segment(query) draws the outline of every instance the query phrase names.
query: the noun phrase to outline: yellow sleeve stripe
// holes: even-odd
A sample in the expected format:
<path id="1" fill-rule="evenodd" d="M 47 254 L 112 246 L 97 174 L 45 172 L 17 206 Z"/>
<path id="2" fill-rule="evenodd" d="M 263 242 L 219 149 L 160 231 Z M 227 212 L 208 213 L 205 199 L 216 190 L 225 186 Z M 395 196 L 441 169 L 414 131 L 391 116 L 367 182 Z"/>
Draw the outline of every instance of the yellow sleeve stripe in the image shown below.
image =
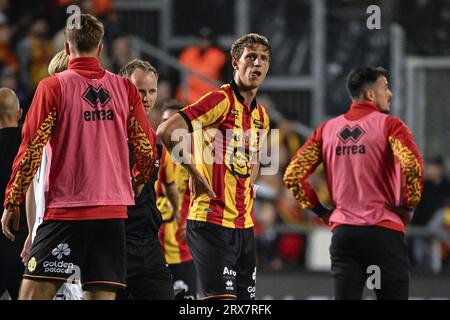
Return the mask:
<path id="1" fill-rule="evenodd" d="M 401 141 L 391 136 L 389 138 L 389 142 L 394 155 L 400 162 L 401 169 L 404 176 L 406 180 L 406 190 L 407 192 L 406 199 L 408 203 L 405 203 L 405 206 L 410 207 L 416 207 L 419 203 L 421 198 L 422 182 L 421 178 L 423 174 L 421 165 L 420 165 L 419 161 L 412 151 L 407 147 L 403 145 Z"/>
<path id="2" fill-rule="evenodd" d="M 296 155 L 295 159 L 289 164 L 286 170 L 283 180 L 287 188 L 291 190 L 294 196 L 298 201 L 301 208 L 312 208 L 313 206 L 308 197 L 302 184 L 302 180 L 309 174 L 314 166 L 321 161 L 320 156 L 320 151 L 319 146 L 315 141 L 305 148 L 304 148 L 300 155 Z"/>
<path id="3" fill-rule="evenodd" d="M 28 146 L 22 159 L 20 162 L 19 169 L 16 175 L 10 192 L 9 192 L 6 205 L 6 209 L 11 210 L 19 205 L 21 198 L 23 197 L 35 174 L 40 165 L 42 157 L 43 149 L 50 137 L 51 133 L 56 121 L 56 112 L 50 112 L 47 117 L 38 129 L 36 134 L 33 138 Z"/>

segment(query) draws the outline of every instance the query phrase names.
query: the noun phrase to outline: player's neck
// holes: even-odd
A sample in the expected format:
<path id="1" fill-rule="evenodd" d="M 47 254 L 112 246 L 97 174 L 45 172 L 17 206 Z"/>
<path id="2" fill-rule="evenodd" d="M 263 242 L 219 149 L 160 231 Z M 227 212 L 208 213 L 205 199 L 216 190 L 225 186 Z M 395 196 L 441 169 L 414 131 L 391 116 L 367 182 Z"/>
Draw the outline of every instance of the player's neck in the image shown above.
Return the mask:
<path id="1" fill-rule="evenodd" d="M 97 49 L 86 52 L 79 52 L 76 50 L 74 50 L 70 51 L 69 60 L 75 59 L 78 58 L 89 57 L 94 58 L 98 58 L 98 53 L 99 53 L 98 49 Z"/>
<path id="2" fill-rule="evenodd" d="M 379 107 L 372 101 L 365 99 L 354 99 L 353 98 L 352 103 L 357 104 L 368 104 L 372 105 L 378 109 L 379 111 Z"/>
<path id="3" fill-rule="evenodd" d="M 255 97 L 258 90 L 258 88 L 253 88 L 253 89 L 243 86 L 238 79 L 235 79 L 235 81 L 238 87 L 239 92 L 244 99 L 244 103 L 250 108 L 251 104 Z"/>
<path id="4" fill-rule="evenodd" d="M 97 58 L 99 57 L 95 54 L 82 53 L 82 54 L 77 53 L 75 54 L 76 53 L 69 55 L 69 60 L 75 59 L 78 58 Z"/>
<path id="5" fill-rule="evenodd" d="M 17 120 L 1 119 L 0 120 L 0 129 L 9 128 L 13 128 L 18 127 L 18 123 Z"/>
<path id="6" fill-rule="evenodd" d="M 253 100 L 254 100 L 258 89 L 254 89 L 244 90 L 244 91 L 240 89 L 240 92 L 243 97 L 244 97 L 244 101 L 246 105 L 250 108 L 251 108 L 251 104 Z"/>

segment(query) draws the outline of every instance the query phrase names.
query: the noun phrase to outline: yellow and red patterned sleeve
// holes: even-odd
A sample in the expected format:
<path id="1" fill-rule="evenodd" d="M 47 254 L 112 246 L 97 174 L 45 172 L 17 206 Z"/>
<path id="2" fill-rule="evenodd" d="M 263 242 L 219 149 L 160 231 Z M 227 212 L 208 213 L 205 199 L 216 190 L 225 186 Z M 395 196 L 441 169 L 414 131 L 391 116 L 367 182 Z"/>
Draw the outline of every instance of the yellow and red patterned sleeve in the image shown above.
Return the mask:
<path id="1" fill-rule="evenodd" d="M 149 180 L 154 168 L 156 160 L 156 135 L 151 126 L 148 120 L 139 94 L 136 88 L 128 79 L 124 79 L 130 99 L 130 114 L 127 123 L 127 130 L 129 142 L 132 146 L 135 162 L 134 166 L 132 170 L 132 174 L 137 184 L 147 183 Z"/>
<path id="2" fill-rule="evenodd" d="M 61 91 L 59 81 L 56 76 L 52 76 L 45 79 L 40 82 L 37 88 L 22 128 L 22 141 L 13 164 L 12 173 L 8 184 L 6 190 L 4 205 L 5 208 L 12 210 L 22 202 L 30 184 L 41 163 L 43 149 L 50 137 L 56 124 L 57 106 L 61 100 Z"/>
<path id="3" fill-rule="evenodd" d="M 322 161 L 322 140 L 321 136 L 324 125 L 323 123 L 318 129 L 317 128 L 304 144 L 297 152 L 291 160 L 285 172 L 283 180 L 287 188 L 291 190 L 294 196 L 297 200 L 301 208 L 314 210 L 316 206 L 320 205 L 317 195 L 312 187 L 308 182 L 307 179 L 315 170 Z"/>
<path id="4" fill-rule="evenodd" d="M 230 105 L 229 101 L 225 93 L 219 90 L 220 91 L 212 91 L 193 104 L 189 105 L 180 111 L 179 113 L 187 123 L 190 132 L 206 127 L 210 126 L 216 123 L 220 123 L 226 116 L 228 113 Z"/>
<path id="5" fill-rule="evenodd" d="M 390 116 L 387 119 L 385 128 L 390 147 L 395 157 L 399 161 L 403 178 L 403 206 L 407 208 L 415 208 L 419 204 L 423 188 L 423 162 L 422 157 L 416 145 L 412 134 L 408 128 L 400 119 Z"/>

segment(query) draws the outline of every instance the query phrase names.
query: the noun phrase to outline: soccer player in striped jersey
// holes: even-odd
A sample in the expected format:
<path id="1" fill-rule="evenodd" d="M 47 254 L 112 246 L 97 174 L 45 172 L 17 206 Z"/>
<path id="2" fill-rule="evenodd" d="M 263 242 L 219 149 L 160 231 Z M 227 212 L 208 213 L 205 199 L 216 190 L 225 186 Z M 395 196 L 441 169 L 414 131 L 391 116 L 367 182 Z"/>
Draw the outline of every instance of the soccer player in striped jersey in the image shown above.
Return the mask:
<path id="1" fill-rule="evenodd" d="M 174 157 L 184 138 L 189 139 L 187 134 L 176 137 L 180 130 L 193 132 L 193 152 L 182 150 L 182 163 L 189 172 L 191 180 L 191 205 L 187 225 L 187 240 L 200 281 L 203 299 L 255 299 L 256 261 L 254 230 L 254 195 L 252 186 L 259 171 L 258 155 L 263 141 L 269 128 L 269 119 L 264 107 L 256 101 L 256 93 L 264 80 L 269 69 L 271 48 L 267 38 L 258 34 L 251 33 L 242 36 L 233 43 L 231 50 L 233 73 L 233 81 L 209 93 L 193 104 L 185 108 L 158 127 L 158 136 Z"/>
<path id="2" fill-rule="evenodd" d="M 160 228 L 159 235 L 160 240 L 166 260 L 169 266 L 173 279 L 175 295 L 177 296 L 182 295 L 184 299 L 195 299 L 197 292 L 196 273 L 186 239 L 186 222 L 190 204 L 189 174 L 185 168 L 181 165 L 173 162 L 168 152 L 161 161 L 159 173 L 157 192 L 157 203 L 163 217 L 163 223 Z M 169 200 L 162 191 L 161 181 L 167 180 L 166 175 L 173 175 L 179 194 L 179 219 L 176 215 L 176 210 L 173 210 Z M 167 101 L 162 108 L 162 123 L 182 109 L 182 105 L 176 101 Z"/>
<path id="3" fill-rule="evenodd" d="M 331 259 L 331 272 L 334 278 L 336 299 L 361 299 L 365 283 L 369 275 L 374 275 L 372 284 L 378 299 L 407 299 L 409 288 L 409 267 L 408 254 L 404 237 L 405 227 L 411 219 L 413 210 L 419 203 L 423 186 L 423 169 L 422 158 L 409 129 L 399 118 L 388 115 L 392 93 L 389 88 L 387 71 L 382 68 L 358 67 L 350 72 L 347 83 L 347 87 L 352 103 L 348 112 L 325 122 L 318 127 L 293 158 L 286 170 L 284 177 L 284 183 L 293 193 L 302 208 L 312 209 L 333 231 L 330 249 Z M 334 209 L 330 210 L 322 206 L 307 179 L 316 167 L 323 162 Z"/>

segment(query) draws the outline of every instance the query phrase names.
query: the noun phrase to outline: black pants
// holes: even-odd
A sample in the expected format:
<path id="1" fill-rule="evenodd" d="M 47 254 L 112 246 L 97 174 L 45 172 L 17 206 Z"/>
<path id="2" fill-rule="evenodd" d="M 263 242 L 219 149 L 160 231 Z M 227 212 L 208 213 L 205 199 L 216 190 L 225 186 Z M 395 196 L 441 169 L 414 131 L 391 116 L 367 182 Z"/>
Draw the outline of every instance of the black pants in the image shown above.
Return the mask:
<path id="1" fill-rule="evenodd" d="M 16 238 L 14 242 L 12 242 L 6 238 L 2 233 L 0 236 L 0 250 L 1 254 L 0 261 L 0 297 L 7 290 L 10 296 L 13 300 L 17 300 L 20 285 L 25 267 L 21 260 L 20 255 L 23 248 L 23 245 L 27 235 L 22 233 L 20 234 L 15 234 Z M 21 223 L 25 223 L 22 220 Z"/>
<path id="2" fill-rule="evenodd" d="M 155 235 L 150 235 L 149 238 L 138 241 L 131 241 L 127 238 L 127 286 L 126 291 L 119 294 L 118 299 L 124 299 L 131 298 L 139 300 L 173 300 L 174 296 L 173 283 L 171 274 L 165 260 L 159 240 Z"/>
<path id="3" fill-rule="evenodd" d="M 409 262 L 403 233 L 385 228 L 373 226 L 357 226 L 343 225 L 337 227 L 333 232 L 330 250 L 331 258 L 331 272 L 334 279 L 335 289 L 335 300 L 358 300 L 362 298 L 363 291 L 365 284 L 370 289 L 374 289 L 378 300 L 408 300 L 409 288 Z"/>
<path id="4" fill-rule="evenodd" d="M 168 266 L 172 274 L 174 291 L 183 290 L 184 294 L 182 295 L 182 299 L 188 299 L 195 300 L 197 295 L 197 284 L 196 271 L 194 266 L 194 262 L 192 260 L 177 264 L 172 264 Z"/>

